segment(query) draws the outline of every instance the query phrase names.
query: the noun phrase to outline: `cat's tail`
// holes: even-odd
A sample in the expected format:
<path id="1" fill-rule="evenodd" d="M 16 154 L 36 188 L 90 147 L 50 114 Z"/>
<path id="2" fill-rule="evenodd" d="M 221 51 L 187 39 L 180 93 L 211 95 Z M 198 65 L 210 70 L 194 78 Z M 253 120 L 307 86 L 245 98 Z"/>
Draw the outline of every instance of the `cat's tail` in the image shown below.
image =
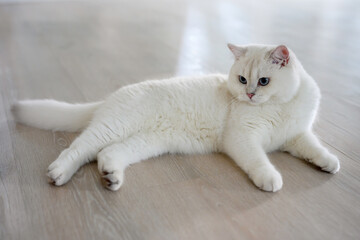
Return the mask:
<path id="1" fill-rule="evenodd" d="M 26 100 L 17 102 L 13 107 L 12 110 L 16 121 L 23 124 L 47 130 L 75 132 L 82 130 L 90 123 L 94 112 L 103 102 L 97 102 L 81 104 L 73 104 L 52 100 Z"/>

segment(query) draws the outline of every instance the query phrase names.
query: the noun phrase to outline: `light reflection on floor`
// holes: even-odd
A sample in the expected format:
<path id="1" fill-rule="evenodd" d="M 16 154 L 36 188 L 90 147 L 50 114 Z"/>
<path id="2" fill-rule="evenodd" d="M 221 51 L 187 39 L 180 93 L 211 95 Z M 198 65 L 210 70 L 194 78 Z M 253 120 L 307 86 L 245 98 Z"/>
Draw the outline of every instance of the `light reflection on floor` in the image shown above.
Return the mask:
<path id="1" fill-rule="evenodd" d="M 185 24 L 184 27 L 184 31 L 182 37 L 181 45 L 179 48 L 179 55 L 176 73 L 176 75 L 188 75 L 194 72 L 202 73 L 204 72 L 203 65 L 204 59 L 207 59 L 209 56 L 209 43 L 208 45 L 209 38 L 205 24 L 206 19 L 202 12 L 198 9 L 193 7 L 190 5 L 187 11 Z"/>

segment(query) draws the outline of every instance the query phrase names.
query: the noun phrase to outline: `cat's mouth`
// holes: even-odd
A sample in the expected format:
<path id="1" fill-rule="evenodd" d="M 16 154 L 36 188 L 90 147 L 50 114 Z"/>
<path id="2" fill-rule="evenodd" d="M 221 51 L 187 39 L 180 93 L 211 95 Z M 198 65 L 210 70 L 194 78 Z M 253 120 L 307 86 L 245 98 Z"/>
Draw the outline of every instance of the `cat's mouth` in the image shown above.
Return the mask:
<path id="1" fill-rule="evenodd" d="M 249 103 L 247 104 L 254 105 L 258 105 L 262 103 L 253 99 L 246 98 L 246 99 L 238 97 L 240 98 L 238 99 L 242 102 Z"/>
<path id="2" fill-rule="evenodd" d="M 242 95 L 238 96 L 238 98 L 239 101 L 247 103 L 251 105 L 259 105 L 263 103 L 265 101 L 261 101 L 264 100 L 259 96 L 261 95 L 256 96 L 256 97 L 254 96 L 250 99 L 248 96 L 244 97 Z"/>
<path id="3" fill-rule="evenodd" d="M 249 99 L 248 102 L 249 104 L 254 105 L 258 105 L 261 103 L 256 101 L 255 101 L 251 99 Z"/>
<path id="4" fill-rule="evenodd" d="M 258 98 L 258 95 L 254 94 L 256 93 L 254 92 L 250 93 L 246 93 L 246 97 L 244 97 L 248 99 L 246 100 L 251 104 L 255 104 L 259 102 L 255 100 Z"/>
<path id="5" fill-rule="evenodd" d="M 248 96 L 247 101 L 248 103 L 253 104 L 253 105 L 258 104 L 258 100 L 257 102 L 255 98 L 255 94 L 247 94 L 247 98 Z"/>
<path id="6" fill-rule="evenodd" d="M 251 105 L 258 105 L 263 103 L 264 102 L 260 100 L 263 100 L 258 98 L 260 97 L 256 98 L 252 97 L 251 99 L 248 98 L 246 102 L 250 104 Z"/>

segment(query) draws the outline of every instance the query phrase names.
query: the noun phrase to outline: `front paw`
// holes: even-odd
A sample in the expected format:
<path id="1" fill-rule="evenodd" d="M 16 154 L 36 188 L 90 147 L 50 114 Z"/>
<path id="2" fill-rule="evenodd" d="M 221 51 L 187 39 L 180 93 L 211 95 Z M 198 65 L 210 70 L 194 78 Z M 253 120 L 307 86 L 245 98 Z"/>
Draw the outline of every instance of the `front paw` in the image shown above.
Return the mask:
<path id="1" fill-rule="evenodd" d="M 314 161 L 322 170 L 333 174 L 339 171 L 340 167 L 340 163 L 338 158 L 334 155 L 330 154 L 328 154 L 325 156 L 314 160 Z"/>
<path id="2" fill-rule="evenodd" d="M 265 191 L 268 191 L 275 192 L 281 189 L 283 184 L 282 178 L 281 175 L 275 168 L 271 167 L 263 167 L 255 170 L 250 173 L 249 176 L 252 180 L 256 186 Z"/>

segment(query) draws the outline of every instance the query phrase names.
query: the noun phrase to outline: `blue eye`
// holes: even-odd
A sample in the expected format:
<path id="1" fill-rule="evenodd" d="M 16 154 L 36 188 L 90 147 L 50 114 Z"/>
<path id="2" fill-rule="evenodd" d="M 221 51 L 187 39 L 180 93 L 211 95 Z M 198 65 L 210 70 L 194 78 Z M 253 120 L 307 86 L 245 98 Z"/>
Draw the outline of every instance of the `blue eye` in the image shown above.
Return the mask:
<path id="1" fill-rule="evenodd" d="M 259 79 L 258 84 L 258 85 L 265 86 L 269 84 L 270 80 L 270 78 L 263 77 Z"/>
<path id="2" fill-rule="evenodd" d="M 243 84 L 247 84 L 247 81 L 243 76 L 239 75 L 239 81 Z"/>

